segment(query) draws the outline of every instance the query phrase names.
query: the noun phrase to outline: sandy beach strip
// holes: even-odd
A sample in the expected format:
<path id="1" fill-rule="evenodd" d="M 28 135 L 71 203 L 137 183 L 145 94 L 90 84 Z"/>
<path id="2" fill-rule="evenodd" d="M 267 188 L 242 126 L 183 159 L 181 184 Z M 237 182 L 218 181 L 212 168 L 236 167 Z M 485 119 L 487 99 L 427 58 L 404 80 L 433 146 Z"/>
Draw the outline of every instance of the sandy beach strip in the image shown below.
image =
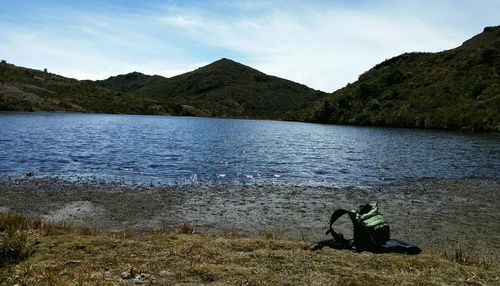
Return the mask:
<path id="1" fill-rule="evenodd" d="M 20 178 L 1 177 L 0 182 L 0 212 L 20 213 L 32 217 L 41 217 L 47 220 L 95 228 L 109 232 L 127 230 L 139 235 L 163 228 L 174 228 L 184 223 L 194 223 L 196 232 L 236 232 L 253 237 L 270 231 L 279 237 L 314 241 L 329 238 L 324 235 L 332 211 L 338 208 L 351 209 L 370 201 L 376 200 L 391 227 L 392 236 L 412 241 L 428 251 L 440 252 L 456 249 L 459 245 L 484 258 L 500 261 L 500 179 L 480 179 L 424 180 L 400 185 L 371 187 L 345 187 L 341 188 L 294 186 L 222 185 L 197 185 L 148 187 L 98 181 L 83 181 L 73 182 L 51 178 Z M 351 223 L 345 218 L 336 223 L 336 228 L 348 236 L 352 235 Z"/>

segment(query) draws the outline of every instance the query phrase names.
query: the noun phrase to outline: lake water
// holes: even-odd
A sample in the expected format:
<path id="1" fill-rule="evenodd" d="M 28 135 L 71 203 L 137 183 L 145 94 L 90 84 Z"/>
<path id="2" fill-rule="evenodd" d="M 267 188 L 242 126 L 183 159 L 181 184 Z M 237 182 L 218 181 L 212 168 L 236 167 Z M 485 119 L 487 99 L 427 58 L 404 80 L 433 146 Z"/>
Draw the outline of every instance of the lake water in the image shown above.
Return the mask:
<path id="1" fill-rule="evenodd" d="M 480 134 L 387 128 L 358 127 L 272 121 L 198 118 L 184 117 L 58 113 L 0 113 L 0 175 L 22 176 L 30 170 L 37 176 L 55 176 L 68 179 L 89 178 L 144 184 L 180 184 L 199 183 L 248 184 L 349 185 L 374 185 L 426 178 L 450 178 L 479 177 L 500 178 L 500 134 Z"/>

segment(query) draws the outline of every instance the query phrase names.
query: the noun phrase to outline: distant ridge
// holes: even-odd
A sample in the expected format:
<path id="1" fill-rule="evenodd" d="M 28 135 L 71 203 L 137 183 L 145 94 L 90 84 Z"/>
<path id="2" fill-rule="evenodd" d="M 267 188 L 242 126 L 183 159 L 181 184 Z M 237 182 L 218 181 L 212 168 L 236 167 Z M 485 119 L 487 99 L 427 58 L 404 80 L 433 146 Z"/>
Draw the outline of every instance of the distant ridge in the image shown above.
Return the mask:
<path id="1" fill-rule="evenodd" d="M 43 111 L 73 111 L 115 113 L 185 115 L 227 117 L 283 119 L 306 107 L 314 101 L 326 96 L 326 93 L 309 88 L 304 85 L 269 75 L 234 61 L 225 58 L 193 71 L 170 78 L 151 76 L 136 72 L 111 77 L 105 80 L 91 81 L 80 81 L 37 70 L 20 67 L 4 62 L 0 64 L 0 110 Z"/>
<path id="2" fill-rule="evenodd" d="M 478 131 L 500 131 L 500 26 L 485 28 L 483 32 L 466 41 L 458 48 L 437 53 L 408 53 L 386 60 L 360 76 L 357 81 L 316 102 L 295 118 L 297 120 L 325 123 L 382 126 L 391 126 Z"/>
<path id="3" fill-rule="evenodd" d="M 190 72 L 173 77 L 163 81 L 157 81 L 134 92 L 138 96 L 145 97 L 154 96 L 179 103 L 183 106 L 182 112 L 200 115 L 223 117 L 268 118 L 281 119 L 294 113 L 326 95 L 325 93 L 311 89 L 303 85 L 276 77 L 267 75 L 257 70 L 225 58 Z"/>
<path id="4" fill-rule="evenodd" d="M 134 72 L 126 74 L 109 77 L 109 78 L 105 80 L 99 80 L 95 82 L 98 86 L 109 89 L 124 92 L 128 92 L 136 90 L 153 83 L 155 81 L 166 79 L 160 76 L 155 75 L 155 76 L 146 75 L 142 73 L 138 72 Z"/>

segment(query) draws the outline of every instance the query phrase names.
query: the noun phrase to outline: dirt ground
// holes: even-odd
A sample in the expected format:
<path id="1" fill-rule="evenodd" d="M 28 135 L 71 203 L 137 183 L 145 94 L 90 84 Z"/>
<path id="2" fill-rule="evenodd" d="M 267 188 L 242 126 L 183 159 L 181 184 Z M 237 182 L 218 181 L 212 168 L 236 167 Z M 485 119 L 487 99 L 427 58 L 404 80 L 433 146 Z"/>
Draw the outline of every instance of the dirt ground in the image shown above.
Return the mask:
<path id="1" fill-rule="evenodd" d="M 233 185 L 202 185 L 147 187 L 95 181 L 71 182 L 48 178 L 16 179 L 5 177 L 0 179 L 0 212 L 20 213 L 33 217 L 42 217 L 48 220 L 96 228 L 106 231 L 130 230 L 138 235 L 162 228 L 174 228 L 184 223 L 194 223 L 196 232 L 236 232 L 250 236 L 271 232 L 281 237 L 314 241 L 328 238 L 325 234 L 332 211 L 338 208 L 351 209 L 370 201 L 376 200 L 391 227 L 392 236 L 412 241 L 427 251 L 441 252 L 462 247 L 481 257 L 500 261 L 500 179 L 423 180 L 402 185 L 364 188 L 356 187 L 333 188 L 327 187 Z M 350 237 L 352 232 L 351 223 L 343 217 L 334 228 Z"/>

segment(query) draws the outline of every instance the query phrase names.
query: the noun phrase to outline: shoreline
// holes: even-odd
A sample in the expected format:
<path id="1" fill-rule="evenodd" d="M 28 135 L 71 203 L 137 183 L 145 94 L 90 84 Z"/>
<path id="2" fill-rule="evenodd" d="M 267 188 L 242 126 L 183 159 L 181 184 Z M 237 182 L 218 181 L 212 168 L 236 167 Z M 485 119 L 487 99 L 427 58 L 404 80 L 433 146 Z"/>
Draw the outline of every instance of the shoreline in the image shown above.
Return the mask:
<path id="1" fill-rule="evenodd" d="M 107 232 L 116 232 L 126 230 L 138 235 L 146 234 L 158 229 L 167 228 L 173 229 L 185 223 L 192 223 L 198 233 L 217 233 L 236 232 L 246 236 L 255 236 L 270 233 L 282 238 L 301 239 L 311 242 L 328 238 L 324 235 L 332 212 L 338 208 L 351 209 L 372 200 L 379 201 L 380 208 L 391 228 L 391 236 L 397 237 L 414 242 L 426 251 L 437 252 L 455 248 L 460 245 L 481 257 L 500 261 L 500 179 L 449 179 L 445 180 L 425 179 L 404 184 L 367 187 L 324 187 L 253 185 L 216 185 L 140 186 L 111 182 L 73 182 L 50 178 L 26 178 L 20 179 L 4 177 L 0 179 L 0 212 L 18 213 L 31 217 L 41 217 L 49 221 L 69 223 L 73 225 L 90 227 Z M 333 226 L 347 237 L 352 237 L 352 227 L 348 218 L 343 218 Z"/>
<path id="2" fill-rule="evenodd" d="M 463 127 L 459 128 L 444 128 L 419 127 L 415 126 L 413 127 L 402 125 L 375 125 L 346 123 L 326 123 L 303 120 L 284 118 L 271 118 L 249 117 L 212 116 L 183 115 L 175 114 L 153 114 L 131 113 L 117 113 L 95 112 L 91 111 L 87 112 L 83 111 L 45 110 L 35 110 L 31 111 L 23 110 L 0 110 L 0 113 L 14 113 L 33 114 L 37 113 L 58 114 L 77 114 L 100 115 L 114 115 L 121 116 L 119 115 L 132 116 L 149 116 L 162 117 L 169 116 L 174 117 L 193 118 L 210 119 L 233 120 L 265 121 L 290 122 L 306 124 L 329 125 L 365 128 L 374 128 L 395 129 L 419 131 L 426 131 L 445 132 L 463 134 L 493 134 L 497 135 L 500 134 L 500 129 L 498 130 L 481 129 L 477 130 Z"/>

